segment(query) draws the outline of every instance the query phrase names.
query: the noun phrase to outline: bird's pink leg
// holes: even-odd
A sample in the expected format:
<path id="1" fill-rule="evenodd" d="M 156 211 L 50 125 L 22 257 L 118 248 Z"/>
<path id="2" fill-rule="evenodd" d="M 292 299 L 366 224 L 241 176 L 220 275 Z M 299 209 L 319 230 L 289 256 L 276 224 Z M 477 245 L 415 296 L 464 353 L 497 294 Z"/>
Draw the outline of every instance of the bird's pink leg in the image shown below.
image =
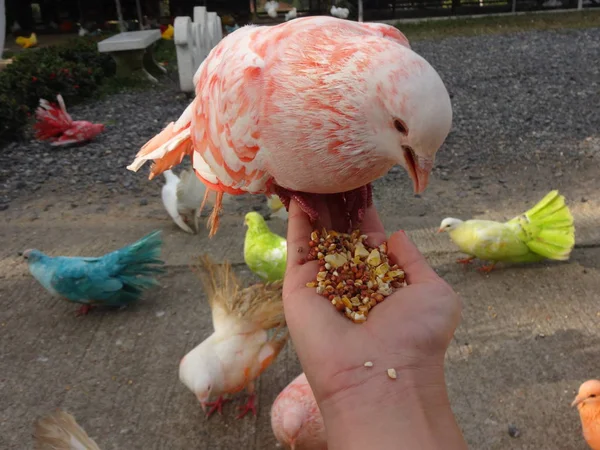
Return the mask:
<path id="1" fill-rule="evenodd" d="M 222 415 L 222 409 L 224 404 L 230 401 L 229 399 L 226 399 L 221 396 L 219 396 L 217 400 L 214 402 L 209 402 L 205 403 L 205 406 L 207 406 L 211 407 L 208 412 L 207 411 L 206 417 L 210 417 L 215 411 L 219 413 L 219 415 Z"/>
<path id="2" fill-rule="evenodd" d="M 92 308 L 92 305 L 87 304 L 83 304 L 77 311 L 76 313 L 76 317 L 84 315 L 87 315 Z"/>
<path id="3" fill-rule="evenodd" d="M 248 397 L 248 401 L 238 409 L 242 410 L 241 411 L 239 415 L 238 414 L 237 419 L 240 419 L 244 417 L 248 412 L 252 411 L 253 415 L 256 416 L 257 414 L 257 406 L 255 403 L 255 399 L 256 395 L 257 394 L 253 393 Z"/>
<path id="4" fill-rule="evenodd" d="M 456 259 L 456 263 L 463 264 L 470 264 L 475 258 L 474 256 L 470 256 L 470 257 Z"/>
<path id="5" fill-rule="evenodd" d="M 288 190 L 273 183 L 272 190 L 277 194 L 288 211 L 291 199 L 295 200 L 303 211 L 308 215 L 311 222 L 315 222 L 318 218 L 317 201 L 320 198 L 328 202 L 335 202 L 344 206 L 345 211 L 348 217 L 348 222 L 349 228 L 357 228 L 362 221 L 367 208 L 373 204 L 372 195 L 372 185 L 368 184 L 354 190 L 336 194 L 313 194 Z"/>
<path id="6" fill-rule="evenodd" d="M 478 270 L 483 273 L 488 273 L 492 271 L 496 264 L 496 262 L 492 262 L 491 264 L 481 266 Z"/>

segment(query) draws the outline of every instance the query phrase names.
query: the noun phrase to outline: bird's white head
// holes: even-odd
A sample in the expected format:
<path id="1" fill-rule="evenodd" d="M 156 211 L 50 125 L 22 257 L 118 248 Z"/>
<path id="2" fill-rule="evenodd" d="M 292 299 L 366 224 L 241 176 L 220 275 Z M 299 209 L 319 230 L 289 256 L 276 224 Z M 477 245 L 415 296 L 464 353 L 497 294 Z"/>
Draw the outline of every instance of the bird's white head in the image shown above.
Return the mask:
<path id="1" fill-rule="evenodd" d="M 439 233 L 447 231 L 448 232 L 453 230 L 463 223 L 463 221 L 459 219 L 453 218 L 446 218 L 444 219 L 443 219 L 440 226 L 438 230 L 438 234 Z"/>
<path id="2" fill-rule="evenodd" d="M 202 358 L 197 353 L 193 353 L 196 348 L 182 358 L 179 367 L 179 377 L 181 382 L 193 392 L 204 410 L 213 390 L 213 378 L 210 370 L 210 366 L 209 362 Z"/>
<path id="3" fill-rule="evenodd" d="M 586 406 L 592 406 L 592 405 L 596 408 L 600 407 L 600 380 L 588 380 L 581 385 L 579 389 L 578 393 L 571 405 L 573 407 L 577 406 L 579 408 Z"/>
<path id="4" fill-rule="evenodd" d="M 384 153 L 391 161 L 404 167 L 412 179 L 415 193 L 422 193 L 427 185 L 437 152 L 449 133 L 452 121 L 452 111 L 450 97 L 444 84 L 436 70 L 422 57 L 407 47 L 387 42 L 374 60 L 370 75 L 366 78 L 368 85 L 368 96 L 371 100 L 367 107 L 366 119 L 369 123 L 369 130 L 376 143 L 377 153 Z"/>

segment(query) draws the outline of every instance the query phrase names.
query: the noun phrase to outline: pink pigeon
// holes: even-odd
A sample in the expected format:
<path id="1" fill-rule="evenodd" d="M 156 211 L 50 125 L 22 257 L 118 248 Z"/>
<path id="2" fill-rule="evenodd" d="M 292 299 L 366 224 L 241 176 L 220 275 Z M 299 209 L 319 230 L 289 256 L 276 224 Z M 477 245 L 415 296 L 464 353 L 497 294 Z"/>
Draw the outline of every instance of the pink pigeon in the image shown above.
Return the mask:
<path id="1" fill-rule="evenodd" d="M 371 182 L 385 175 L 395 164 L 403 165 L 412 179 L 415 192 L 420 193 L 426 188 L 435 155 L 451 129 L 452 111 L 449 95 L 439 75 L 427 61 L 411 49 L 405 36 L 392 25 L 361 23 L 322 16 L 295 19 L 276 26 L 245 26 L 227 36 L 214 48 L 195 74 L 196 97 L 181 116 L 143 146 L 128 169 L 136 172 L 148 160 L 154 161 L 149 179 L 180 163 L 186 155 L 190 155 L 196 175 L 218 195 L 209 222 L 212 236 L 217 231 L 223 194 L 278 194 L 288 209 L 290 200 L 294 198 L 314 222 L 318 219 L 317 204 L 319 197 L 342 206 L 349 228 L 357 227 L 372 199 Z"/>
<path id="2" fill-rule="evenodd" d="M 322 416 L 311 388 L 304 373 L 302 373 L 295 379 L 278 395 L 271 409 L 271 423 L 273 431 L 278 442 L 286 448 L 290 448 L 294 450 L 327 450 L 327 441 L 326 432 Z"/>

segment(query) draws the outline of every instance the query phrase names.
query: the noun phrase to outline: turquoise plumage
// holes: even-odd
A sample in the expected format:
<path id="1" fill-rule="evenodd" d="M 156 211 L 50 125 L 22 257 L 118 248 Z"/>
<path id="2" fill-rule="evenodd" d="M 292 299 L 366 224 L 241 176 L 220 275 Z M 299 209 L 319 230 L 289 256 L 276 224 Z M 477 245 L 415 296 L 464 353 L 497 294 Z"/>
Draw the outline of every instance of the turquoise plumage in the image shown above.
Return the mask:
<path id="1" fill-rule="evenodd" d="M 160 231 L 154 231 L 132 244 L 100 257 L 51 257 L 36 249 L 27 250 L 22 254 L 27 260 L 29 269 L 34 278 L 52 295 L 63 297 L 72 302 L 83 304 L 77 314 L 86 314 L 93 305 L 124 306 L 137 301 L 144 290 L 158 284 L 153 275 L 164 272 L 163 263 L 159 258 L 162 242 Z"/>

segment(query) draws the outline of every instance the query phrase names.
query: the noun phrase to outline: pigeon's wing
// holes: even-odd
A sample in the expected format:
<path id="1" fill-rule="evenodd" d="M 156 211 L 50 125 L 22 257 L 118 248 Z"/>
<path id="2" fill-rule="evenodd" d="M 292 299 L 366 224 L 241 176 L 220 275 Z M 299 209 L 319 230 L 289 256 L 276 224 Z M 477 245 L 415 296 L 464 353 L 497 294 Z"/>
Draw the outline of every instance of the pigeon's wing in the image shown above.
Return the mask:
<path id="1" fill-rule="evenodd" d="M 183 209 L 196 210 L 200 207 L 203 201 L 206 190 L 206 185 L 197 177 L 193 171 L 189 170 L 185 170 L 180 175 L 180 182 L 177 187 L 176 195 L 179 203 Z"/>
<path id="2" fill-rule="evenodd" d="M 34 428 L 34 441 L 36 450 L 101 450 L 98 446 L 77 423 L 73 416 L 59 409 L 58 410 L 36 421 Z"/>
<path id="3" fill-rule="evenodd" d="M 185 222 L 179 213 L 178 202 L 178 188 L 181 183 L 181 179 L 179 183 L 171 183 L 167 182 L 163 187 L 161 193 L 163 204 L 167 212 L 174 222 L 184 231 L 191 234 L 195 233 Z"/>
<path id="4" fill-rule="evenodd" d="M 504 224 L 489 221 L 481 221 L 477 223 L 470 224 L 468 220 L 467 226 L 472 226 L 473 240 L 475 253 L 480 259 L 499 260 L 509 260 L 513 258 L 521 257 L 529 253 L 529 249 L 518 237 L 512 229 Z"/>
<path id="5" fill-rule="evenodd" d="M 117 278 L 112 275 L 100 258 L 61 258 L 56 261 L 57 266 L 50 281 L 51 286 L 60 294 L 72 301 L 88 300 L 92 300 L 100 302 L 107 299 L 116 293 L 123 287 L 123 283 Z"/>

